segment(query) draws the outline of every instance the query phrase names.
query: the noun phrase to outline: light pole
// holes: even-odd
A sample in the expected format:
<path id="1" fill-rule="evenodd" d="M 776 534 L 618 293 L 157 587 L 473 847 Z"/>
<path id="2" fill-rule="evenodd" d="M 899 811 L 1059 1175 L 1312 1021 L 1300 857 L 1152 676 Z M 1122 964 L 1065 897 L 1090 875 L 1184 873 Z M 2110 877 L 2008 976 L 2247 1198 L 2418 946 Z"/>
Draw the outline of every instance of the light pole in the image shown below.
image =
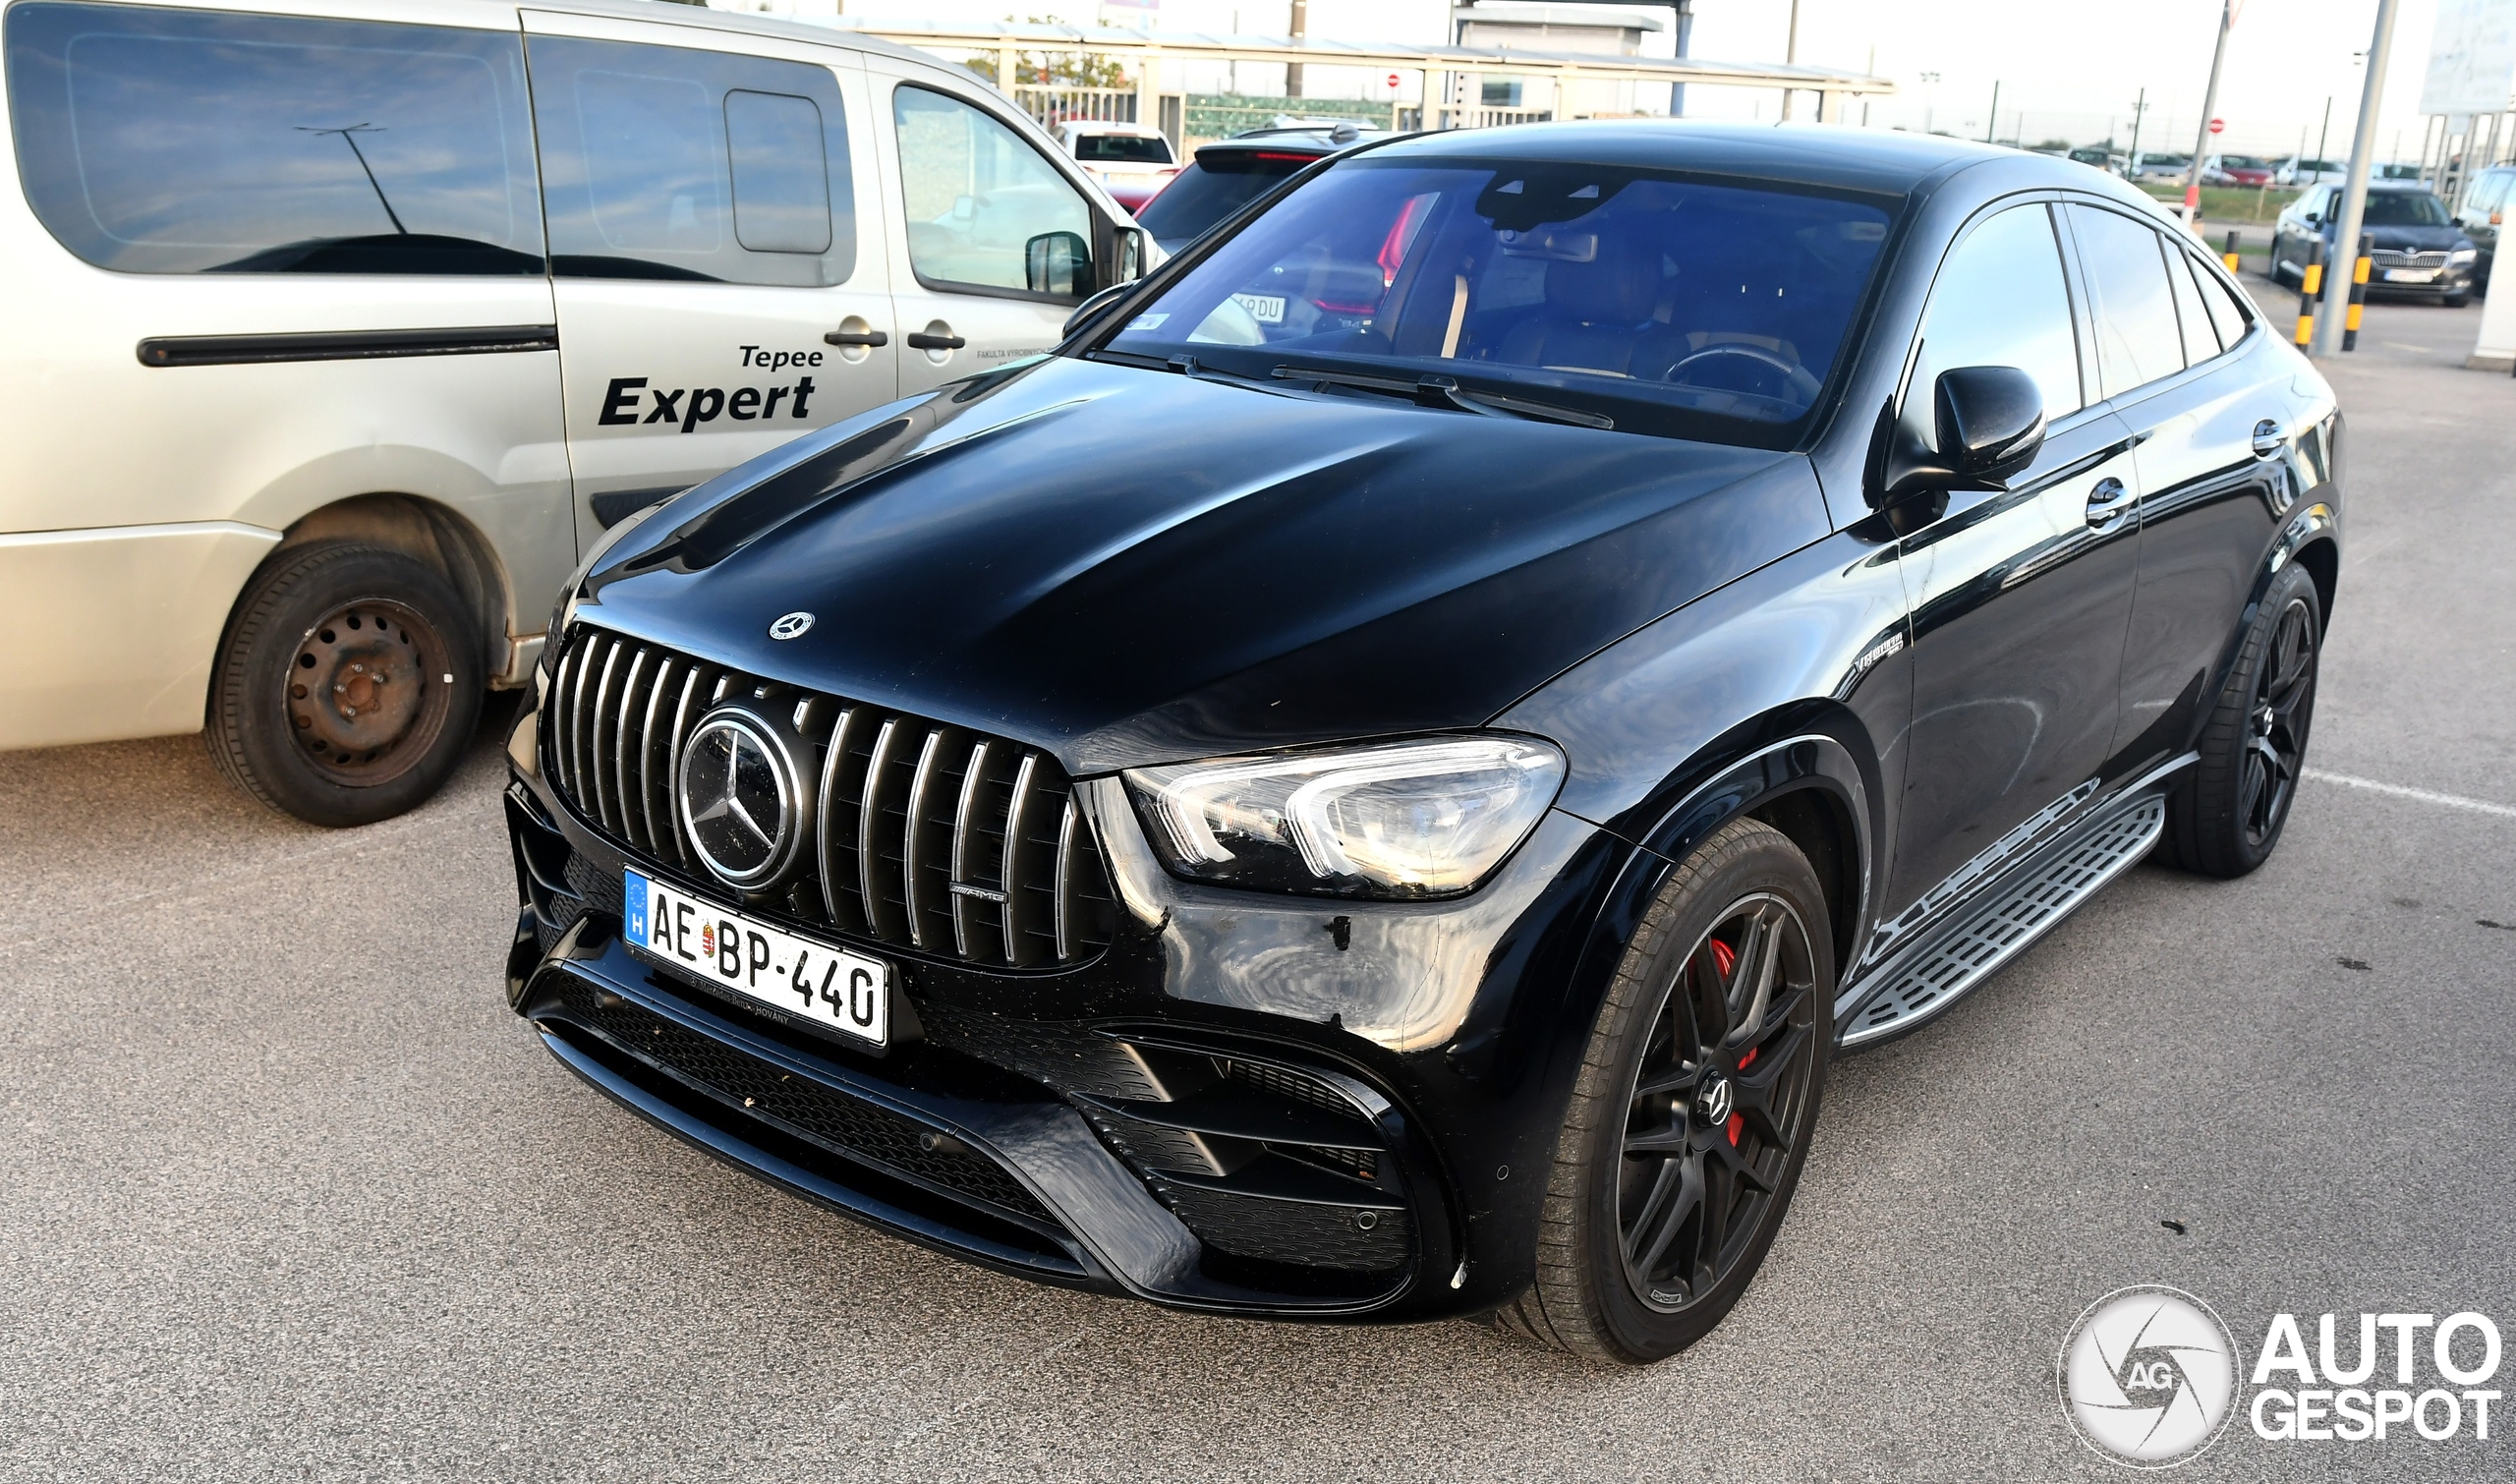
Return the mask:
<path id="1" fill-rule="evenodd" d="M 1789 16 L 1786 50 L 1786 65 L 1796 65 L 1800 13 L 1800 0 L 1792 0 Z M 1788 123 L 1793 119 L 1794 90 L 1787 86 L 1783 90 L 1781 105 L 1781 120 Z"/>
<path id="2" fill-rule="evenodd" d="M 2138 178 L 2141 163 L 2140 141 L 2145 110 L 2145 87 L 2139 90 L 2134 109 L 2132 132 L 2128 156 L 2128 168 L 2133 178 Z"/>
<path id="3" fill-rule="evenodd" d="M 1984 143 L 1988 144 L 1993 143 L 1997 123 L 1998 101 L 2001 84 L 1997 79 L 1993 86 L 1991 97 L 1990 115 L 1987 124 Z"/>
<path id="4" fill-rule="evenodd" d="M 2189 230 L 2198 222 L 2200 190 L 2203 164 L 2210 140 L 2210 127 L 2229 32 L 2233 25 L 2236 0 L 2223 0 L 2222 16 L 2202 109 L 2202 120 L 2195 151 L 2187 173 L 2184 220 Z"/>
<path id="5" fill-rule="evenodd" d="M 2339 346 L 2363 222 L 2376 125 L 2398 0 L 2379 0 L 2364 82 L 2361 103 L 2330 263 L 2326 270 L 2322 301 L 2315 320 L 2313 352 L 2317 358 L 2335 353 Z"/>

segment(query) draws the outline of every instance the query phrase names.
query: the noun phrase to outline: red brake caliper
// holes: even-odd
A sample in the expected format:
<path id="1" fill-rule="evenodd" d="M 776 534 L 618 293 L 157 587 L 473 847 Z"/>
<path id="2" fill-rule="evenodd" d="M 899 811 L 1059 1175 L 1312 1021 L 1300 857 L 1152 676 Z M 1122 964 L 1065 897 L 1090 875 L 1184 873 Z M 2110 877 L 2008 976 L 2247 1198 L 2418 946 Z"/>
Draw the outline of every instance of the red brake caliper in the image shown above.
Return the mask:
<path id="1" fill-rule="evenodd" d="M 1713 940 L 1708 943 L 1718 972 L 1725 981 L 1736 967 L 1737 951 L 1718 940 Z M 1726 1132 L 1730 1143 L 1735 1148 L 1739 1143 L 1744 1124 L 1744 1115 L 1733 1112 L 1726 1123 Z M 1742 1071 L 1756 1058 L 1758 1048 L 1750 1048 L 1737 1068 Z"/>

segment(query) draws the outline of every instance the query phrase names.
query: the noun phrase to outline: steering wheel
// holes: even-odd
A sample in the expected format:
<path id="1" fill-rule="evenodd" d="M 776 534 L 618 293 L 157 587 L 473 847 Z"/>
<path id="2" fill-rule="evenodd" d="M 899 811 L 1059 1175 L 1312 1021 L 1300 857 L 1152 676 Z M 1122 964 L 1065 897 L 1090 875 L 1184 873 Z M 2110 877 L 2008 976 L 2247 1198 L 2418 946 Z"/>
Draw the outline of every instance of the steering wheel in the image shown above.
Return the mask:
<path id="1" fill-rule="evenodd" d="M 1790 389 L 1798 394 L 1803 405 L 1814 401 L 1821 388 L 1820 383 L 1805 368 L 1771 351 L 1756 346 L 1740 343 L 1726 343 L 1708 347 L 1681 359 L 1663 377 L 1664 381 L 1675 383 L 1689 380 L 1683 374 L 1689 367 L 1716 357 L 1741 357 L 1782 373 Z"/>

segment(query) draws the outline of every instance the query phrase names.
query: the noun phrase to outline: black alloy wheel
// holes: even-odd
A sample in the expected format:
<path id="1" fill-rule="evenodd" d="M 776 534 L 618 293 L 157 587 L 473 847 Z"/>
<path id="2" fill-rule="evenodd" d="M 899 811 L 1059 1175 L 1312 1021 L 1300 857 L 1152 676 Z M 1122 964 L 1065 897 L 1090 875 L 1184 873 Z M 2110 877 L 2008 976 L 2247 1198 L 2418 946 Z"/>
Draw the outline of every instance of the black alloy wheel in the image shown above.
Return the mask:
<path id="1" fill-rule="evenodd" d="M 1835 968 L 1824 894 L 1806 859 L 1789 837 L 1757 820 L 1739 819 L 1717 831 L 1664 881 L 1632 936 L 1593 1027 L 1549 1174 L 1531 1286 L 1495 1316 L 1501 1326 L 1529 1340 L 1604 1361 L 1636 1365 L 1665 1358 L 1709 1333 L 1744 1293 L 1784 1220 L 1813 1135 L 1831 1045 Z"/>
<path id="2" fill-rule="evenodd" d="M 432 795 L 459 763 L 477 722 L 484 687 L 482 648 L 467 608 L 443 577 L 410 555 L 372 546 L 321 542 L 276 552 L 241 597 L 213 671 L 205 721 L 209 752 L 229 781 L 257 802 L 319 826 L 367 824 L 404 812 Z"/>
<path id="3" fill-rule="evenodd" d="M 1696 943 L 1663 1004 L 1641 1058 L 1629 1106 L 1618 1193 L 1618 1224 L 1627 1280 L 1643 1303 L 1673 1313 L 1717 1291 L 1744 1254 L 1812 1118 L 1816 1030 L 1812 964 L 1807 930 L 1791 904 L 1778 895 L 1759 893 L 1732 904 L 1727 917 Z"/>
<path id="4" fill-rule="evenodd" d="M 2318 596 L 2310 575 L 2293 563 L 2273 577 L 2200 744 L 2200 759 L 2170 798 L 2164 845 L 2176 866 L 2224 879 L 2247 874 L 2264 862 L 2275 849 L 2293 807 L 2310 736 L 2318 668 L 2321 616 Z"/>

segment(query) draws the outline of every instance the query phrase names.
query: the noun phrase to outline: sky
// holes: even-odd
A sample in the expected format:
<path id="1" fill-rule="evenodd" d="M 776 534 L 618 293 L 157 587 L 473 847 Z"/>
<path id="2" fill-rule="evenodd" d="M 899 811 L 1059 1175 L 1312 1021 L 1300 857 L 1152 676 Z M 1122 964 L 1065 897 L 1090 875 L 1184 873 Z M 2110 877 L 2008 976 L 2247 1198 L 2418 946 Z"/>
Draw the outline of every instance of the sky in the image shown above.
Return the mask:
<path id="1" fill-rule="evenodd" d="M 1803 62 L 1875 71 L 1897 83 L 1899 94 L 1869 103 L 1871 127 L 1930 128 L 1982 138 L 1999 84 L 1998 139 L 2129 144 L 2136 100 L 2146 90 L 2142 148 L 2189 150 L 2195 142 L 2220 9 L 2217 0 L 2111 0 L 2095 5 L 2055 0 L 1801 0 L 1800 57 Z M 2347 155 L 2376 6 L 2375 0 L 2245 0 L 2231 35 L 2216 113 L 2227 122 L 2220 148 L 2258 154 L 2315 153 L 2330 99 L 2329 156 Z M 843 0 L 848 16 L 993 21 L 1015 15 L 1090 26 L 1098 21 L 1186 30 L 1283 34 L 1288 23 L 1287 0 L 1160 0 L 1152 10 L 1100 0 Z M 2377 137 L 2378 158 L 2417 157 L 2424 128 L 2417 109 L 2437 0 L 2401 0 Z M 1789 26 L 1790 0 L 1697 0 L 1692 55 L 1738 61 L 1782 61 Z M 1309 0 L 1311 35 L 1431 43 L 1447 35 L 1448 0 Z M 1688 114 L 1774 119 L 1778 99 L 1771 91 L 1694 87 L 1688 92 Z M 730 9 L 826 5 L 829 0 L 715 0 Z M 1327 69 L 1313 69 L 1311 93 L 1341 90 Z M 1645 51 L 1667 55 L 1672 39 L 1665 32 L 1646 39 Z M 1244 90 L 1261 90 L 1260 69 L 1244 69 Z"/>

